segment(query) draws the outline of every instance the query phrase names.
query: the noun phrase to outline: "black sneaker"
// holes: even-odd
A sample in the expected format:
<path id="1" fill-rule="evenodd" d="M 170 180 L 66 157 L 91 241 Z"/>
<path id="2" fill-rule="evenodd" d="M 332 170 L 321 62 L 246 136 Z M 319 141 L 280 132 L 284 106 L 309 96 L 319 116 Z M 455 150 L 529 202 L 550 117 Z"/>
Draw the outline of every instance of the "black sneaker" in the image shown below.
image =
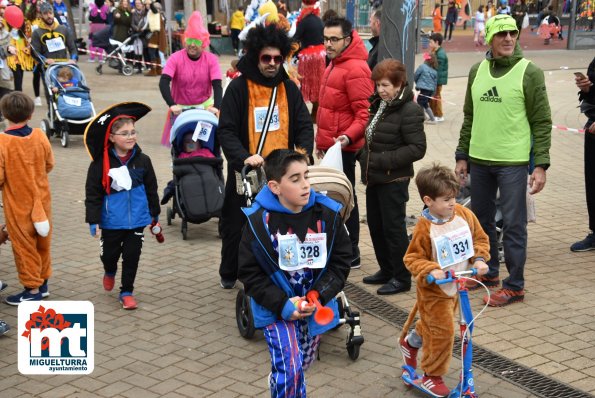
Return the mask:
<path id="1" fill-rule="evenodd" d="M 220 282 L 220 286 L 224 289 L 233 289 L 235 286 L 236 280 L 230 280 L 222 278 L 221 278 Z"/>
<path id="2" fill-rule="evenodd" d="M 586 251 L 595 250 L 595 234 L 593 233 L 587 235 L 586 238 L 571 245 L 570 250 L 574 252 L 582 252 Z"/>
<path id="3" fill-rule="evenodd" d="M 21 293 L 6 297 L 5 302 L 10 305 L 18 306 L 21 303 L 27 301 L 39 301 L 43 298 L 41 292 L 35 293 L 31 293 L 29 289 L 24 289 Z"/>

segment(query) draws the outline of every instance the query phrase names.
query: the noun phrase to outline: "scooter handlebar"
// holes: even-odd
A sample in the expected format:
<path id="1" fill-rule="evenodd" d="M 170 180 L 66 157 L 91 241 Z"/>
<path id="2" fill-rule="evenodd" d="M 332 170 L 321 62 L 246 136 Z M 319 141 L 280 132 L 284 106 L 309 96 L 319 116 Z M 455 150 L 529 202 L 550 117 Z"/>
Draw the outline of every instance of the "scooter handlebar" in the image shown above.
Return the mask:
<path id="1" fill-rule="evenodd" d="M 430 284 L 434 283 L 438 285 L 450 283 L 456 280 L 461 276 L 468 275 L 472 276 L 477 275 L 477 268 L 473 268 L 469 270 L 457 271 L 458 272 L 453 271 L 446 271 L 446 278 L 438 280 L 430 274 L 426 278 L 427 283 Z"/>

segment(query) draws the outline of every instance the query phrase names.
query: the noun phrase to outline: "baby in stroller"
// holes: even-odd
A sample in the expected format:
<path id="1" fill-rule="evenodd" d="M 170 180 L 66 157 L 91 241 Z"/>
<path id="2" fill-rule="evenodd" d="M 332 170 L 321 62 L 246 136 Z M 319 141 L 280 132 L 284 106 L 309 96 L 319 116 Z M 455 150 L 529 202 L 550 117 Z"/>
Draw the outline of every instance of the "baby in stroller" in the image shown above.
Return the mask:
<path id="1" fill-rule="evenodd" d="M 56 103 L 56 107 L 59 114 L 62 118 L 67 119 L 83 120 L 93 116 L 94 111 L 91 105 L 90 96 L 90 90 L 82 84 L 81 77 L 82 75 L 79 69 L 73 64 L 64 64 L 54 67 L 50 66 L 46 72 L 48 87 L 53 95 L 53 99 Z"/>
<path id="2" fill-rule="evenodd" d="M 196 157 L 211 158 L 215 157 L 213 153 L 207 148 L 203 148 L 199 140 L 195 140 L 193 137 L 194 133 L 192 132 L 188 132 L 183 136 L 182 151 L 177 158 L 182 159 Z"/>
<path id="3" fill-rule="evenodd" d="M 59 68 L 57 74 L 56 79 L 59 86 L 52 86 L 52 92 L 57 93 L 61 88 L 62 90 L 69 87 L 74 87 L 78 86 L 78 80 L 74 78 L 74 75 L 69 67 L 65 66 Z"/>
<path id="4" fill-rule="evenodd" d="M 192 109 L 183 112 L 176 120 L 171 130 L 170 141 L 172 145 L 173 178 L 165 189 L 161 203 L 165 204 L 173 197 L 173 206 L 167 208 L 167 221 L 169 226 L 177 213 L 182 219 L 181 232 L 185 241 L 187 234 L 187 223 L 203 223 L 214 217 L 220 217 L 224 195 L 224 181 L 222 169 L 223 162 L 216 138 L 216 130 L 218 126 L 218 119 L 210 112 L 200 109 Z"/>

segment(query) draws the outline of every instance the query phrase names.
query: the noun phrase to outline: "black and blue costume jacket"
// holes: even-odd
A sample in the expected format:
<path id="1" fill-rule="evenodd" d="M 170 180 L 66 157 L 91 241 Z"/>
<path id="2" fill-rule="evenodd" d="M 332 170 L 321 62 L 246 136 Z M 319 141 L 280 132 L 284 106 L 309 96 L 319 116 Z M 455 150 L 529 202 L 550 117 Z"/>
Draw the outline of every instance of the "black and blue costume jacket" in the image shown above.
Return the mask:
<path id="1" fill-rule="evenodd" d="M 137 144 L 132 150 L 131 156 L 126 163 L 132 182 L 131 190 L 116 191 L 112 189 L 108 195 L 102 185 L 103 170 L 102 166 L 103 162 L 102 157 L 91 163 L 89 168 L 86 183 L 86 197 L 85 201 L 86 213 L 86 222 L 90 224 L 99 224 L 100 229 L 112 229 L 116 230 L 133 229 L 149 225 L 160 213 L 160 207 L 157 189 L 157 179 L 150 158 L 141 152 Z M 109 148 L 110 168 L 118 168 L 124 165 L 115 152 L 114 148 Z"/>
<path id="2" fill-rule="evenodd" d="M 262 328 L 281 319 L 289 320 L 295 308 L 289 298 L 297 296 L 288 278 L 289 274 L 279 268 L 279 252 L 275 249 L 271 235 L 277 233 L 286 234 L 290 228 L 302 242 L 308 230 L 315 230 L 322 225 L 322 232 L 326 233 L 327 251 L 326 266 L 320 269 L 313 269 L 314 282 L 311 289 L 319 292 L 321 303 L 333 309 L 335 316 L 332 322 L 326 325 L 316 324 L 313 316 L 307 317 L 310 335 L 318 335 L 336 326 L 339 319 L 337 303 L 335 297 L 343 288 L 349 273 L 352 255 L 351 244 L 339 211 L 342 205 L 326 196 L 311 190 L 309 201 L 300 213 L 294 213 L 283 206 L 275 195 L 265 186 L 255 199 L 255 204 L 250 208 L 242 209 L 249 220 L 244 229 L 239 249 L 239 264 L 238 277 L 243 284 L 247 295 L 251 297 L 251 306 L 256 328 Z"/>

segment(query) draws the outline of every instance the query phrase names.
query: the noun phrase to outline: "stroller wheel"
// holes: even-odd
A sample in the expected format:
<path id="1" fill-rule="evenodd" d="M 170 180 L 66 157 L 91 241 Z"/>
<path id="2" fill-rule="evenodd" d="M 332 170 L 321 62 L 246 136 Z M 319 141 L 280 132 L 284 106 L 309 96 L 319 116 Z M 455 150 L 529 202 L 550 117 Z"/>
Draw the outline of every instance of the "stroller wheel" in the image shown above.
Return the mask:
<path id="1" fill-rule="evenodd" d="M 244 289 L 239 289 L 236 299 L 236 320 L 238 328 L 240 335 L 246 339 L 251 339 L 254 335 L 255 331 L 252 313 L 250 303 L 250 299 L 245 293 Z"/>
<path id="2" fill-rule="evenodd" d="M 95 68 L 95 70 L 98 75 L 102 75 L 102 66 L 101 64 L 99 65 Z"/>
<path id="3" fill-rule="evenodd" d="M 68 147 L 69 141 L 69 135 L 68 131 L 64 130 L 62 130 L 61 135 L 61 144 L 64 148 Z"/>
<path id="4" fill-rule="evenodd" d="M 172 208 L 168 206 L 167 209 L 167 225 L 172 225 L 172 220 L 174 217 L 173 210 Z"/>
<path id="5" fill-rule="evenodd" d="M 122 67 L 122 74 L 126 76 L 130 76 L 133 74 L 134 70 L 132 66 L 130 65 L 126 65 Z"/>
<path id="6" fill-rule="evenodd" d="M 41 122 L 41 130 L 45 133 L 49 140 L 51 138 L 52 134 L 52 130 L 50 124 L 50 123 L 47 119 L 43 119 Z"/>
<path id="7" fill-rule="evenodd" d="M 348 345 L 347 348 L 348 354 L 350 358 L 350 359 L 354 360 L 354 361 L 358 359 L 359 356 L 361 343 L 355 343 L 351 345 Z"/>

